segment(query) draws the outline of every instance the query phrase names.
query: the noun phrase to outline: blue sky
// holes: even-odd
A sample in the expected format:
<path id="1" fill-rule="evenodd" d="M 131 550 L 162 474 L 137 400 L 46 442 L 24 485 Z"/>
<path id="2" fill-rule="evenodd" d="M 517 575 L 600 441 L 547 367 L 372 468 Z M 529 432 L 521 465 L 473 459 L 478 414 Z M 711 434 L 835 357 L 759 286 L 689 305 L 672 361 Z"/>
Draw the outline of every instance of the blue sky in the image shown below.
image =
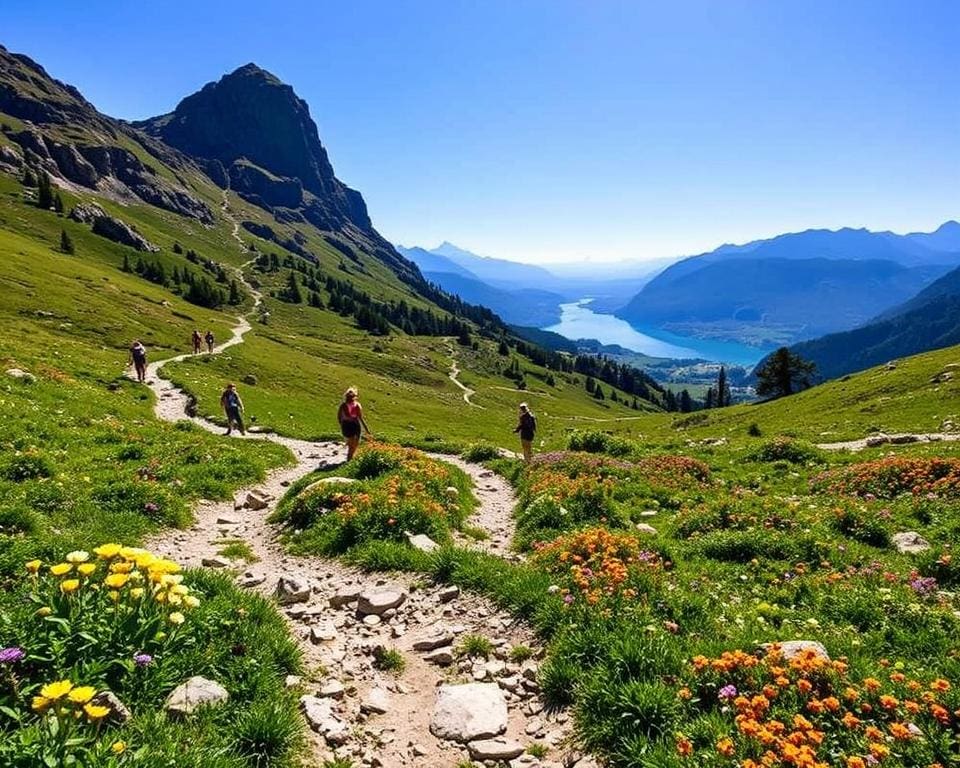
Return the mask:
<path id="1" fill-rule="evenodd" d="M 375 225 L 394 242 L 432 246 L 444 239 L 485 254 L 530 261 L 643 259 L 699 252 L 718 245 L 812 227 L 863 226 L 897 231 L 926 230 L 960 214 L 960 2 L 948 0 L 899 1 L 735 0 L 659 2 L 584 0 L 283 2 L 208 1 L 43 3 L 4 0 L 2 44 L 37 59 L 55 76 L 77 85 L 102 112 L 137 119 L 171 110 L 180 98 L 250 60 L 288 81 L 309 104 L 339 177 L 365 194 Z"/>

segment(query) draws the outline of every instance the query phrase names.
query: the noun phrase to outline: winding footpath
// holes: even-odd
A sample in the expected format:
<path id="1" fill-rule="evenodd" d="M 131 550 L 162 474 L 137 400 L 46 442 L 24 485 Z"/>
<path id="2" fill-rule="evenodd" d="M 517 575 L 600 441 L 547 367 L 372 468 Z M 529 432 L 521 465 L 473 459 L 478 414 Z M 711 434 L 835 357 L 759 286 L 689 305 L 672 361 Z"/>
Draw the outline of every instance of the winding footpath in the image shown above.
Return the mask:
<path id="1" fill-rule="evenodd" d="M 469 758 L 482 763 L 483 753 L 454 740 L 436 738 L 430 730 L 440 684 L 482 682 L 499 688 L 508 705 L 504 746 L 491 745 L 491 754 L 512 755 L 511 766 L 554 768 L 564 765 L 592 768 L 596 763 L 567 752 L 571 726 L 565 712 L 546 713 L 536 680 L 538 649 L 532 631 L 484 598 L 440 586 L 419 583 L 414 574 L 365 573 L 328 558 L 290 556 L 278 540 L 279 531 L 266 520 L 289 485 L 316 469 L 336 466 L 345 459 L 340 443 L 297 440 L 271 433 L 250 433 L 229 439 L 270 440 L 289 448 L 295 464 L 271 472 L 262 483 L 241 490 L 228 502 L 201 500 L 195 508 L 196 523 L 188 530 L 164 531 L 147 544 L 155 551 L 192 567 L 206 566 L 236 573 L 238 584 L 267 596 L 280 594 L 278 582 L 288 579 L 302 588 L 305 598 L 283 608 L 291 631 L 303 651 L 306 676 L 287 682 L 297 687 L 310 731 L 311 756 L 317 766 L 338 756 L 365 768 L 453 768 Z M 474 481 L 479 505 L 470 523 L 487 531 L 489 538 L 470 545 L 492 553 L 506 556 L 513 531 L 511 513 L 516 499 L 507 481 L 482 467 L 450 456 L 434 456 L 463 469 Z M 156 417 L 171 422 L 187 419 L 207 431 L 222 432 L 221 426 L 187 413 L 190 397 L 160 375 L 163 365 L 190 357 L 189 353 L 148 365 L 147 384 L 156 396 Z M 472 634 L 487 636 L 496 650 L 488 661 L 452 658 L 457 639 Z M 357 595 L 386 590 L 404 596 L 401 605 L 376 614 L 361 615 Z M 378 670 L 374 664 L 379 647 L 399 651 L 406 663 L 402 675 Z M 228 542 L 240 540 L 250 547 L 255 563 L 232 562 L 217 554 Z M 215 348 L 214 355 L 241 343 L 252 326 L 241 316 L 229 339 Z M 535 659 L 519 663 L 509 661 L 509 648 L 521 645 L 535 649 Z M 548 748 L 545 759 L 516 753 L 535 741 Z M 258 310 L 262 297 L 243 280 L 255 299 L 254 312 Z"/>
<path id="2" fill-rule="evenodd" d="M 478 408 L 483 408 L 472 402 L 470 398 L 477 393 L 472 389 L 463 384 L 458 378 L 461 371 L 457 363 L 454 351 L 452 347 L 449 351 L 451 358 L 451 365 L 448 377 L 463 393 L 463 399 L 466 404 Z"/>
<path id="3" fill-rule="evenodd" d="M 931 443 L 960 441 L 960 433 L 904 433 L 890 434 L 880 433 L 856 440 L 816 444 L 819 449 L 835 451 L 845 450 L 853 452 L 858 452 L 869 447 L 891 446 L 922 443 Z"/>

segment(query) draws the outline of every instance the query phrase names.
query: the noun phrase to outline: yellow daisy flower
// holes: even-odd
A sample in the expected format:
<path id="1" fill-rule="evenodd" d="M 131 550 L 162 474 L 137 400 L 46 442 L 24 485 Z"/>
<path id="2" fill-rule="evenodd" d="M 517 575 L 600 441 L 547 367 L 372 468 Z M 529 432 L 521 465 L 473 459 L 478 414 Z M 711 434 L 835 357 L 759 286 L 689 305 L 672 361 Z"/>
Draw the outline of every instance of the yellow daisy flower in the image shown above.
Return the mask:
<path id="1" fill-rule="evenodd" d="M 34 711 L 40 713 L 44 712 L 52 703 L 48 698 L 39 695 L 33 697 L 31 706 Z"/>
<path id="2" fill-rule="evenodd" d="M 92 721 L 100 720 L 109 715 L 111 711 L 109 707 L 90 704 L 84 705 L 83 709 L 87 716 Z"/>
<path id="3" fill-rule="evenodd" d="M 94 553 L 101 559 L 108 560 L 118 555 L 121 549 L 121 545 L 114 543 L 107 543 L 93 549 Z"/>
<path id="4" fill-rule="evenodd" d="M 185 605 L 191 608 L 195 608 L 200 605 L 200 600 L 194 596 L 190 595 L 186 595 L 183 599 Z"/>
<path id="5" fill-rule="evenodd" d="M 68 699 L 72 702 L 78 704 L 85 704 L 91 700 L 96 693 L 96 689 L 90 686 L 78 686 L 69 692 Z"/>
<path id="6" fill-rule="evenodd" d="M 111 747 L 111 751 L 116 755 L 119 755 L 125 752 L 127 746 L 125 741 L 120 740 L 113 743 Z"/>
<path id="7" fill-rule="evenodd" d="M 25 565 L 26 569 L 33 574 L 37 574 L 42 564 L 38 558 L 34 560 L 28 561 Z"/>
<path id="8" fill-rule="evenodd" d="M 69 563 L 60 563 L 50 567 L 50 571 L 53 575 L 58 576 L 62 576 L 68 573 L 73 569 L 73 565 Z"/>
<path id="9" fill-rule="evenodd" d="M 83 563 L 78 566 L 77 570 L 81 575 L 88 576 L 92 574 L 96 569 L 96 563 Z"/>
<path id="10" fill-rule="evenodd" d="M 171 623 L 177 626 L 181 625 L 186 620 L 183 614 L 179 612 L 175 612 L 170 614 L 168 618 Z"/>
<path id="11" fill-rule="evenodd" d="M 88 561 L 90 556 L 88 552 L 80 550 L 76 551 L 73 551 L 67 554 L 66 559 L 67 562 L 76 564 Z"/>
<path id="12" fill-rule="evenodd" d="M 141 587 L 137 587 L 131 589 L 129 593 L 131 598 L 136 599 L 140 599 L 144 593 L 144 589 Z"/>
<path id="13" fill-rule="evenodd" d="M 44 685 L 40 690 L 41 697 L 54 701 L 61 699 L 69 693 L 73 688 L 72 682 L 68 680 L 62 680 Z"/>
<path id="14" fill-rule="evenodd" d="M 119 589 L 126 585 L 129 579 L 129 575 L 124 573 L 116 573 L 108 575 L 105 579 L 103 583 L 108 587 L 115 589 Z"/>
<path id="15" fill-rule="evenodd" d="M 44 617 L 48 616 L 52 614 L 52 608 L 44 606 L 35 611 L 35 615 L 39 617 Z"/>
<path id="16" fill-rule="evenodd" d="M 63 581 L 60 585 L 61 591 L 66 594 L 70 594 L 76 591 L 80 586 L 80 581 L 77 579 L 69 579 Z"/>
<path id="17" fill-rule="evenodd" d="M 113 573 L 119 573 L 126 574 L 131 572 L 134 566 L 134 563 L 130 562 L 116 562 L 110 565 L 110 571 Z"/>

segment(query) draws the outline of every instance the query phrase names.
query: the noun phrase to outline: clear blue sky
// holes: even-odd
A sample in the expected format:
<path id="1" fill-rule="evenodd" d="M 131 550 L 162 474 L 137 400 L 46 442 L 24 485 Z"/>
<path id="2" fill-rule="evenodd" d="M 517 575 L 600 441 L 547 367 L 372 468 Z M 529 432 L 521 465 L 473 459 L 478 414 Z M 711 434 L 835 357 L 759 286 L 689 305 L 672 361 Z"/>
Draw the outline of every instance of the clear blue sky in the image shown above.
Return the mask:
<path id="1" fill-rule="evenodd" d="M 308 102 L 339 177 L 364 194 L 376 226 L 395 243 L 434 245 L 444 238 L 481 253 L 531 261 L 648 258 L 697 252 L 714 246 L 803 228 L 851 226 L 902 231 L 929 229 L 960 214 L 960 3 L 955 0 L 698 0 L 686 2 L 583 0 L 283 2 L 210 1 L 38 3 L 34 0 L 3 0 L 1 43 L 35 58 L 55 76 L 77 85 L 100 110 L 117 117 L 140 118 L 171 110 L 183 95 L 251 60 L 291 83 Z"/>

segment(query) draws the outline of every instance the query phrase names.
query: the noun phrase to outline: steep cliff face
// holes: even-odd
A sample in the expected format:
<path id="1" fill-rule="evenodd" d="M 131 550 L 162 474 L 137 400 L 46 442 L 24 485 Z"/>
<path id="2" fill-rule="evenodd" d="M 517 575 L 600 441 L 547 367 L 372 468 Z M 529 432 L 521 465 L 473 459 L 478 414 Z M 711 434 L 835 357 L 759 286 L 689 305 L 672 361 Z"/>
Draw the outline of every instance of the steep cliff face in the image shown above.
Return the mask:
<path id="1" fill-rule="evenodd" d="M 294 221 L 300 216 L 321 229 L 339 231 L 351 225 L 366 233 L 373 229 L 362 196 L 337 179 L 306 103 L 295 94 L 293 88 L 254 64 L 248 64 L 183 99 L 172 113 L 144 121 L 137 126 L 210 167 L 209 175 L 223 185 L 227 184 L 246 199 L 274 212 L 279 220 Z"/>

